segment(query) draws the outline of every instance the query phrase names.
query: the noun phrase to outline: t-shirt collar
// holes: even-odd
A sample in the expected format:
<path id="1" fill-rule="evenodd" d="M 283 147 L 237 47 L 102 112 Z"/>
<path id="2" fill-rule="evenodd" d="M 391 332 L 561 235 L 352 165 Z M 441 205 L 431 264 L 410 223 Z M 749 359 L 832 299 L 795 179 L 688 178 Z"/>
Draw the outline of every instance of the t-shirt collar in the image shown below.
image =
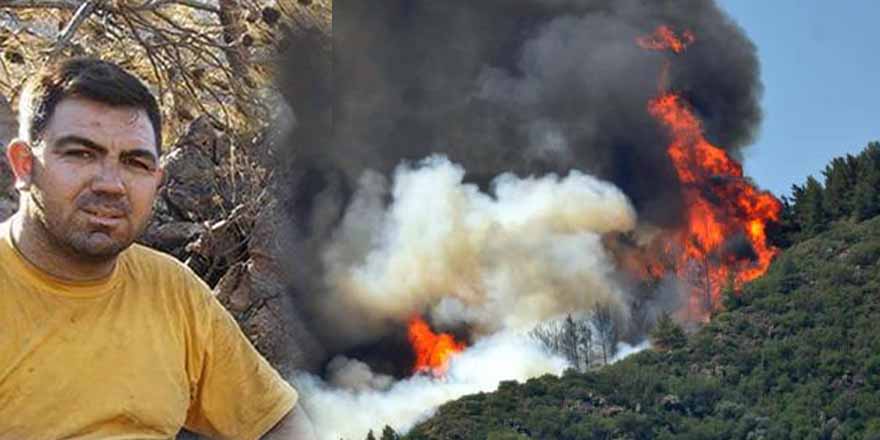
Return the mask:
<path id="1" fill-rule="evenodd" d="M 18 278 L 25 279 L 31 284 L 48 293 L 61 296 L 79 298 L 95 298 L 109 293 L 112 288 L 116 286 L 121 278 L 119 274 L 121 265 L 121 259 L 117 260 L 112 272 L 108 275 L 99 279 L 84 281 L 73 281 L 60 278 L 47 273 L 26 259 L 17 247 L 12 239 L 12 217 L 0 225 L 0 259 L 5 269 L 10 271 Z"/>

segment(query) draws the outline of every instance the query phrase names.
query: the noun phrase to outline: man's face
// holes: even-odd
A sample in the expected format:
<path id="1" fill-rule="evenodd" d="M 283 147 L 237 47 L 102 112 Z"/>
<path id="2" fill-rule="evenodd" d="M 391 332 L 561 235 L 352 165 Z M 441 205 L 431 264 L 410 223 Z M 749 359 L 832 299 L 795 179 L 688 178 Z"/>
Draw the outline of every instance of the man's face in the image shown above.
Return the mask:
<path id="1" fill-rule="evenodd" d="M 145 111 L 127 107 L 114 107 L 81 98 L 65 98 L 56 107 L 39 143 L 35 148 L 31 186 L 32 214 L 43 231 L 46 244 L 64 252 L 92 260 L 104 260 L 112 258 L 125 249 L 143 232 L 149 221 L 156 192 L 162 177 L 153 128 Z"/>

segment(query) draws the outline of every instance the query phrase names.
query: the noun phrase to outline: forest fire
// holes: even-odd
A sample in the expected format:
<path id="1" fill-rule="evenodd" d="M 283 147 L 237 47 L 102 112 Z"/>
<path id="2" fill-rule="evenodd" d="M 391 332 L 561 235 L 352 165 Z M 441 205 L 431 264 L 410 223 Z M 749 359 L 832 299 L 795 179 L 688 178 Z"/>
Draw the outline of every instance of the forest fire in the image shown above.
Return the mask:
<path id="1" fill-rule="evenodd" d="M 671 139 L 667 151 L 682 185 L 686 210 L 685 226 L 675 234 L 673 246 L 679 249 L 672 270 L 693 284 L 698 284 L 691 296 L 690 312 L 707 312 L 718 307 L 722 287 L 730 283 L 736 288 L 764 273 L 779 250 L 767 244 L 765 231 L 768 222 L 778 221 L 781 203 L 770 192 L 760 191 L 744 177 L 742 167 L 724 150 L 712 144 L 705 138 L 701 122 L 680 95 L 672 91 L 664 91 L 662 81 L 660 94 L 648 103 L 648 112 L 666 128 Z M 637 39 L 639 46 L 651 50 L 668 50 L 679 55 L 695 38 L 686 30 L 679 39 L 668 27 L 660 26 L 653 35 Z"/>
<path id="2" fill-rule="evenodd" d="M 562 374 L 566 368 L 593 369 L 648 345 L 649 333 L 660 317 L 673 312 L 690 330 L 709 314 L 725 285 L 754 277 L 765 270 L 774 252 L 764 241 L 764 227 L 777 213 L 778 203 L 751 187 L 735 159 L 754 137 L 761 120 L 760 59 L 748 35 L 711 0 L 699 0 L 686 7 L 670 7 L 668 2 L 572 1 L 531 0 L 512 2 L 391 2 L 375 8 L 366 2 L 347 2 L 334 18 L 332 56 L 325 59 L 324 42 L 291 44 L 282 90 L 297 120 L 287 143 L 302 150 L 284 174 L 284 212 L 290 214 L 291 247 L 301 264 L 291 265 L 291 281 L 328 364 L 301 382 L 322 439 L 361 438 L 385 424 L 403 434 L 447 401 L 471 394 L 495 391 L 501 382 Z M 555 331 L 555 338 L 539 339 L 539 327 Z"/>
<path id="3" fill-rule="evenodd" d="M 450 358 L 466 348 L 465 344 L 455 340 L 453 335 L 446 333 L 435 333 L 423 319 L 416 315 L 410 319 L 408 329 L 408 337 L 411 345 L 416 355 L 416 360 L 413 373 L 428 373 L 439 378 L 444 376 L 449 367 Z"/>

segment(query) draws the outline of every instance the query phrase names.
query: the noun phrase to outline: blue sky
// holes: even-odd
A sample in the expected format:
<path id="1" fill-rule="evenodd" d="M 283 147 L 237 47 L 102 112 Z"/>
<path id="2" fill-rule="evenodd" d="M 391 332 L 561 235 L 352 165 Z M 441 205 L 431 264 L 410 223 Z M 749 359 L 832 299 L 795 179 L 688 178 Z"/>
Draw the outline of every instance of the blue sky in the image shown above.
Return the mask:
<path id="1" fill-rule="evenodd" d="M 837 1 L 815 0 L 718 0 L 719 4 L 745 31 L 758 48 L 764 92 L 762 104 L 765 117 L 756 143 L 745 150 L 745 172 L 754 178 L 758 185 L 779 195 L 788 194 L 793 183 L 802 183 L 809 173 L 819 177 L 825 164 L 833 157 L 860 152 L 869 141 L 880 140 L 880 34 L 880 0 L 847 0 Z"/>

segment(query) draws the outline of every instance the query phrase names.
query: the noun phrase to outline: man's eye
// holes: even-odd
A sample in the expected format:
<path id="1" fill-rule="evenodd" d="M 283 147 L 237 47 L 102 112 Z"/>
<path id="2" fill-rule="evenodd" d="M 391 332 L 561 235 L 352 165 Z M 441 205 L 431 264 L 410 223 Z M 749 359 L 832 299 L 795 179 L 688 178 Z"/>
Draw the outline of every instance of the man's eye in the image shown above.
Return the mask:
<path id="1" fill-rule="evenodd" d="M 137 159 L 132 158 L 125 161 L 125 165 L 132 167 L 142 170 L 147 171 L 152 171 L 153 168 L 151 164 L 145 162 Z"/>
<path id="2" fill-rule="evenodd" d="M 65 156 L 70 157 L 84 159 L 89 159 L 94 157 L 94 153 L 90 151 L 86 150 L 72 150 L 64 153 Z"/>

